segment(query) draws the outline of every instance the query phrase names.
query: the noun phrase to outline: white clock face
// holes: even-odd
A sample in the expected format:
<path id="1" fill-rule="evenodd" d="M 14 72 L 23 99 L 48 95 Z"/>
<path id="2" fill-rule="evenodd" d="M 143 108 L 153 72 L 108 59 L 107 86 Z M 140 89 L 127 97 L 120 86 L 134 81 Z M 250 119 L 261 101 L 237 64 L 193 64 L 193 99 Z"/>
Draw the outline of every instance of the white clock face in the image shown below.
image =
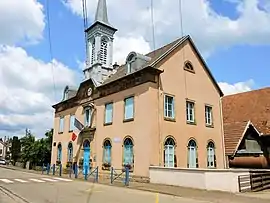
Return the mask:
<path id="1" fill-rule="evenodd" d="M 87 92 L 87 95 L 90 96 L 91 96 L 92 92 L 92 88 L 89 88 Z"/>

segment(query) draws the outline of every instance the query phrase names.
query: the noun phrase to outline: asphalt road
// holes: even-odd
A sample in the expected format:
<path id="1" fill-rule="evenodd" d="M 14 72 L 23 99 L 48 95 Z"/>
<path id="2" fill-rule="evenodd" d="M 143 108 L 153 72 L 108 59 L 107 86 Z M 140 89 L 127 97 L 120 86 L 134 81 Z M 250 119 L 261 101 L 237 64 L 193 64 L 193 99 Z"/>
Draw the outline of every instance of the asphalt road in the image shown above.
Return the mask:
<path id="1" fill-rule="evenodd" d="M 240 200 L 240 199 L 234 197 L 224 199 L 220 198 L 195 198 L 195 195 L 192 195 L 192 191 L 189 195 L 180 195 L 186 197 L 178 197 L 153 193 L 125 188 L 104 185 L 78 180 L 56 177 L 58 176 L 49 176 L 38 174 L 3 168 L 0 167 L 0 203 L 76 203 L 78 202 L 83 203 L 136 203 L 140 202 L 145 203 L 219 203 L 227 202 L 234 203 L 261 202 L 259 203 L 268 202 L 270 200 L 254 199 L 257 201 L 252 200 L 252 196 Z M 261 193 L 256 195 L 264 195 L 269 196 L 269 192 L 265 194 Z M 205 201 L 199 200 L 197 199 L 205 199 Z M 206 196 L 211 194 L 204 193 Z"/>
<path id="2" fill-rule="evenodd" d="M 42 175 L 29 173 L 13 170 L 2 168 L 0 166 L 0 203 L 13 203 L 17 202 L 24 203 L 75 203 L 77 202 L 84 203 L 136 203 L 140 202 L 147 203 L 202 203 L 206 201 L 199 201 L 190 199 L 157 194 L 153 193 L 129 189 L 96 184 L 89 182 L 65 179 L 65 178 L 60 179 L 56 177 Z"/>

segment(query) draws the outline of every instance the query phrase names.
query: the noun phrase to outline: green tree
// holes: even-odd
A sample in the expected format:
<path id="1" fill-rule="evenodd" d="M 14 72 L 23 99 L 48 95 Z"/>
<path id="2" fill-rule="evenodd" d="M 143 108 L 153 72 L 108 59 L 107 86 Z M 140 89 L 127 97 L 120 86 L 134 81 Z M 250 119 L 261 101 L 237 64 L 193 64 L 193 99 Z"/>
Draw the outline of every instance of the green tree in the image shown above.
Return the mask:
<path id="1" fill-rule="evenodd" d="M 22 161 L 24 165 L 29 161 L 32 161 L 33 157 L 34 152 L 35 154 L 34 148 L 35 138 L 29 131 L 25 136 L 20 139 L 21 145 L 21 150 L 22 148 L 21 155 L 21 161 Z"/>
<path id="2" fill-rule="evenodd" d="M 15 165 L 15 164 L 19 159 L 20 158 L 21 146 L 20 141 L 17 136 L 14 136 L 11 142 L 12 143 L 11 150 L 11 157 L 13 165 Z"/>
<path id="3" fill-rule="evenodd" d="M 52 140 L 53 132 L 53 128 L 45 133 L 45 138 L 42 138 L 38 140 L 35 140 L 35 137 L 29 132 L 28 131 L 27 135 L 21 138 L 22 149 L 21 158 L 24 164 L 24 165 L 29 161 L 31 165 L 29 167 L 42 166 L 42 164 L 45 164 L 50 163 L 51 157 Z"/>

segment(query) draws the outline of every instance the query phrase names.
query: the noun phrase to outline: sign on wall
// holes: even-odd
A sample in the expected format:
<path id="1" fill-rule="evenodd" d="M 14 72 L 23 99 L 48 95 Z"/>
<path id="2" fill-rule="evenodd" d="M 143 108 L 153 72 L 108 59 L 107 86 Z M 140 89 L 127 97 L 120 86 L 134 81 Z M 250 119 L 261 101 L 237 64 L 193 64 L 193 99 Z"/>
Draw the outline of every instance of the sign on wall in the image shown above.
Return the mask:
<path id="1" fill-rule="evenodd" d="M 114 143 L 121 143 L 121 139 L 118 137 L 116 137 L 113 139 Z"/>

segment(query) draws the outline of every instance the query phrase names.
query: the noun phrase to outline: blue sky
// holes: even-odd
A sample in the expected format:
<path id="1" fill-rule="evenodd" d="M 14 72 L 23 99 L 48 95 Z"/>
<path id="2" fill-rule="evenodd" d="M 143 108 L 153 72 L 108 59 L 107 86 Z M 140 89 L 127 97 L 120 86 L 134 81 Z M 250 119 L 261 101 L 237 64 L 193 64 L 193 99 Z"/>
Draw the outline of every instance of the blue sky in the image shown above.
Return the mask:
<path id="1" fill-rule="evenodd" d="M 50 57 L 48 35 L 48 28 L 46 4 L 47 0 L 11 0 L 7 1 L 0 1 L 0 13 L 4 16 L 0 20 L 1 29 L 0 36 L 0 106 L 2 110 L 0 114 L 0 135 L 21 135 L 25 128 L 29 128 L 38 136 L 42 136 L 46 130 L 52 127 L 53 121 L 53 110 L 50 106 L 60 100 L 65 85 L 78 85 L 82 78 L 82 63 L 85 58 L 84 32 L 81 5 L 81 0 L 68 0 L 64 4 L 64 0 L 49 0 L 51 38 L 53 55 L 53 62 Z M 191 35 L 195 43 L 201 52 L 224 93 L 228 94 L 250 90 L 269 86 L 270 64 L 270 2 L 265 0 L 182 0 L 182 16 L 184 33 Z M 151 16 L 149 10 L 150 0 L 107 0 L 109 20 L 112 25 L 118 29 L 114 42 L 114 60 L 121 63 L 130 51 L 136 51 L 144 54 L 152 50 Z M 180 24 L 178 0 L 154 0 L 155 39 L 157 47 L 170 42 L 180 36 Z M 89 25 L 91 23 L 97 6 L 97 0 L 88 0 Z"/>
<path id="2" fill-rule="evenodd" d="M 226 82 L 232 84 L 243 81 L 254 80 L 254 86 L 251 88 L 261 88 L 269 85 L 266 75 L 270 73 L 270 57 L 266 57 L 270 55 L 270 48 L 269 44 L 256 46 L 247 44 L 242 45 L 235 45 L 228 48 L 218 47 L 216 51 L 206 58 L 208 64 L 217 80 L 218 81 Z M 53 57 L 62 62 L 71 68 L 78 69 L 78 61 L 84 61 L 84 48 L 83 21 L 81 16 L 75 15 L 60 1 L 52 1 L 50 4 L 50 16 L 51 32 L 53 52 Z M 39 58 L 47 62 L 50 60 L 48 43 L 48 25 L 47 23 L 44 32 L 44 39 L 36 46 L 31 46 L 25 47 L 29 54 L 37 58 Z M 239 17 L 239 15 L 235 8 L 235 4 L 227 1 L 212 1 L 210 3 L 211 7 L 218 13 L 228 17 L 231 19 L 235 19 Z M 46 5 L 46 0 L 39 0 L 44 5 Z M 47 13 L 46 6 L 44 6 L 44 13 Z M 174 39 L 164 39 L 169 42 Z M 90 24 L 92 19 L 88 19 Z M 163 41 L 158 44 L 162 45 Z M 185 33 L 189 35 L 193 33 Z"/>

